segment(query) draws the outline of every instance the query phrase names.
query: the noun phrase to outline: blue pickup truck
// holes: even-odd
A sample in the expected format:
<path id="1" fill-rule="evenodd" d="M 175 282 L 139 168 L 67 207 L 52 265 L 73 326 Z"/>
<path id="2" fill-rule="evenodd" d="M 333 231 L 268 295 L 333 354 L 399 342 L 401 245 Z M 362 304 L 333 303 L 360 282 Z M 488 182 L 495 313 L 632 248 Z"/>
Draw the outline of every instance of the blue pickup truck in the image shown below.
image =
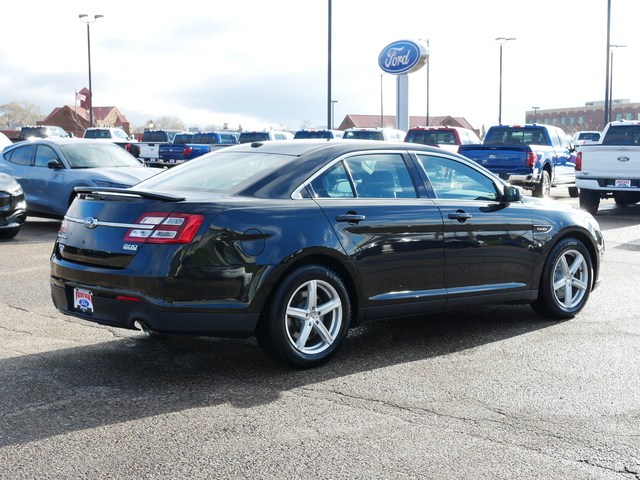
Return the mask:
<path id="1" fill-rule="evenodd" d="M 159 152 L 160 163 L 166 166 L 172 166 L 198 157 L 219 148 L 233 145 L 238 143 L 239 133 L 233 132 L 201 132 L 193 134 L 180 134 L 175 137 L 173 143 L 160 145 Z"/>
<path id="2" fill-rule="evenodd" d="M 476 162 L 496 174 L 509 183 L 531 189 L 535 197 L 548 197 L 552 186 L 564 185 L 568 187 L 570 196 L 577 197 L 579 193 L 575 183 L 575 150 L 569 138 L 560 128 L 550 125 L 529 124 L 525 125 L 503 125 L 490 127 L 481 145 L 461 145 L 458 150 L 460 154 Z"/>

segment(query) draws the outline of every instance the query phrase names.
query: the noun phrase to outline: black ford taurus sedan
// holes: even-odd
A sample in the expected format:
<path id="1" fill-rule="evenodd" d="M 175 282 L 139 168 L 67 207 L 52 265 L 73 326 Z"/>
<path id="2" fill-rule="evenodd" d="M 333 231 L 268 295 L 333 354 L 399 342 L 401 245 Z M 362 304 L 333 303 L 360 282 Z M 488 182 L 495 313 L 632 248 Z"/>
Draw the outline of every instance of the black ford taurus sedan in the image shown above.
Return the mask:
<path id="1" fill-rule="evenodd" d="M 129 188 L 79 188 L 62 224 L 51 260 L 52 302 L 64 313 L 105 325 L 163 333 L 242 337 L 255 335 L 266 353 L 281 363 L 302 367 L 315 367 L 332 358 L 350 328 L 372 320 L 405 316 L 483 304 L 527 303 L 543 316 L 555 319 L 571 318 L 583 308 L 598 280 L 604 244 L 599 226 L 590 214 L 553 201 L 530 198 L 466 158 L 434 148 L 415 144 L 341 140 L 321 141 L 300 140 L 245 144 L 209 154 Z"/>

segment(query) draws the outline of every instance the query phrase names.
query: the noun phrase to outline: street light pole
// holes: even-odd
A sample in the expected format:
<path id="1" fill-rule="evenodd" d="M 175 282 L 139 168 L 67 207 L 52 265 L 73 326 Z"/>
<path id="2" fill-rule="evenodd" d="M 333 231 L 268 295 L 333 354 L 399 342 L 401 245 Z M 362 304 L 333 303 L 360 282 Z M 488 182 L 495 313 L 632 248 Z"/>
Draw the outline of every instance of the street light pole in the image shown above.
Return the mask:
<path id="1" fill-rule="evenodd" d="M 502 71 L 503 59 L 502 61 L 503 55 L 503 45 L 507 42 L 512 40 L 516 40 L 516 38 L 511 38 L 499 37 L 494 40 L 500 45 L 500 53 L 499 60 L 500 58 L 499 67 L 499 119 L 498 124 L 501 125 L 502 123 L 501 117 L 502 107 Z"/>
<path id="2" fill-rule="evenodd" d="M 92 20 L 90 20 L 87 14 L 79 14 L 79 18 L 81 22 L 86 23 L 87 27 L 88 63 L 89 85 L 89 105 L 90 127 L 93 127 L 92 98 L 93 94 L 92 84 L 91 65 L 90 40 L 90 23 L 95 23 L 98 19 L 103 17 L 103 15 L 94 15 Z"/>
<path id="3" fill-rule="evenodd" d="M 612 116 L 613 94 L 613 87 L 612 89 L 613 81 L 613 49 L 610 52 L 610 70 L 609 75 L 610 79 L 609 84 L 609 109 L 608 116 L 611 122 Z M 617 48 L 623 48 L 627 45 L 609 45 L 610 49 Z"/>
<path id="4" fill-rule="evenodd" d="M 609 116 L 610 112 L 610 100 L 609 96 L 610 92 L 609 84 L 610 78 L 610 34 L 611 6 L 611 0 L 608 0 L 607 11 L 607 37 L 606 60 L 606 72 L 605 91 L 604 114 L 604 127 L 608 124 L 610 120 Z"/>
<path id="5" fill-rule="evenodd" d="M 532 108 L 534 111 L 534 124 L 537 123 L 537 110 L 541 107 L 532 107 Z"/>
<path id="6" fill-rule="evenodd" d="M 327 84 L 327 108 L 328 106 L 327 119 L 328 129 L 333 129 L 332 112 L 332 0 L 328 0 L 328 66 L 327 71 L 328 75 Z"/>

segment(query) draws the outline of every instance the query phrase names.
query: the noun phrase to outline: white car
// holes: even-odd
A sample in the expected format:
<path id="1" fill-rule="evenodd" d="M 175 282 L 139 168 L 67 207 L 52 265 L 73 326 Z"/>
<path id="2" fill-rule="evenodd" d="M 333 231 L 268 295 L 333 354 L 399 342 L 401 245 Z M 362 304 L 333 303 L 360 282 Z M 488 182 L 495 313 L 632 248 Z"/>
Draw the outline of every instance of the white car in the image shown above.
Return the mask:
<path id="1" fill-rule="evenodd" d="M 572 141 L 576 149 L 583 145 L 591 144 L 595 144 L 599 142 L 601 136 L 601 132 L 597 131 L 578 131 L 573 135 Z"/>
<path id="2" fill-rule="evenodd" d="M 4 134 L 1 131 L 0 133 L 0 151 L 1 151 L 5 148 L 13 144 L 11 140 Z"/>

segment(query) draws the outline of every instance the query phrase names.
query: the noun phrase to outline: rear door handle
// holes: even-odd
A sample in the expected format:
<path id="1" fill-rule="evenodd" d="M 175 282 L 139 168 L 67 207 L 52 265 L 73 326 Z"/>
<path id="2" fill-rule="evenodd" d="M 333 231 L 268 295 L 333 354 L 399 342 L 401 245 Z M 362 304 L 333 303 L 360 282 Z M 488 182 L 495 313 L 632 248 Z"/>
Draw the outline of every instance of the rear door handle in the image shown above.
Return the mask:
<path id="1" fill-rule="evenodd" d="M 339 222 L 345 222 L 355 224 L 361 221 L 365 220 L 366 217 L 363 215 L 354 214 L 346 213 L 348 214 L 341 215 L 337 215 L 336 217 L 336 221 Z"/>

